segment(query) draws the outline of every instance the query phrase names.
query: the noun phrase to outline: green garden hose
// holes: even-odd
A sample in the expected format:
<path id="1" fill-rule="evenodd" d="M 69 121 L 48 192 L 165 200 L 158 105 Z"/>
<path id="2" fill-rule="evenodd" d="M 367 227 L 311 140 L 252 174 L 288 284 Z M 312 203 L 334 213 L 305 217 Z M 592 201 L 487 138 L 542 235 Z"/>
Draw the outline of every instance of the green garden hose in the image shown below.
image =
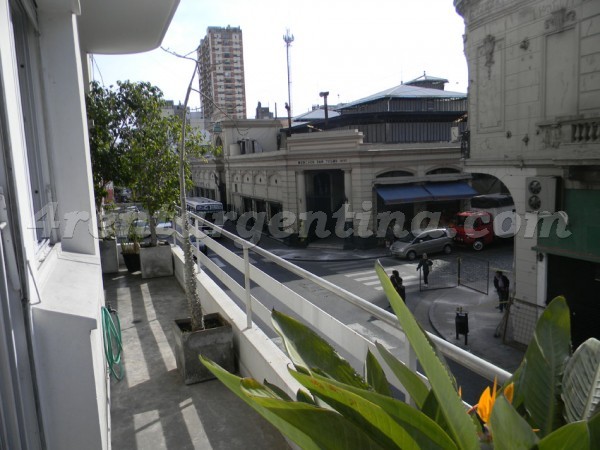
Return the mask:
<path id="1" fill-rule="evenodd" d="M 124 373 L 121 356 L 122 354 L 122 344 L 120 322 L 116 310 L 102 306 L 102 313 L 103 331 L 105 355 L 111 375 L 116 379 L 120 381 L 123 377 Z M 116 320 L 116 326 L 113 320 L 113 314 Z"/>

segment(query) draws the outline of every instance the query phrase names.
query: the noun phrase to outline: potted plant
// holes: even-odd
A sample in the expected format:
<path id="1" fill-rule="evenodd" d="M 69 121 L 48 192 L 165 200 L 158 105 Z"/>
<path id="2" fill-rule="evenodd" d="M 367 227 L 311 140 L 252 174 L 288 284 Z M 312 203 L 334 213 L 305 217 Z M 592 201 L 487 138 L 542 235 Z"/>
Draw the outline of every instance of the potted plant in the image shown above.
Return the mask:
<path id="1" fill-rule="evenodd" d="M 200 361 L 199 354 L 217 361 L 222 366 L 231 371 L 235 371 L 235 358 L 233 346 L 233 328 L 219 313 L 204 314 L 197 284 L 197 271 L 192 252 L 192 246 L 189 234 L 190 223 L 186 205 L 187 177 L 186 154 L 189 149 L 187 131 L 187 106 L 197 68 L 197 60 L 187 89 L 183 108 L 184 112 L 183 121 L 180 131 L 179 148 L 179 202 L 183 226 L 184 276 L 186 297 L 189 317 L 174 320 L 173 331 L 175 338 L 175 355 L 178 369 L 185 383 L 190 384 L 216 378 Z M 209 148 L 214 153 L 218 153 L 221 149 Z"/>
<path id="2" fill-rule="evenodd" d="M 125 241 L 121 243 L 121 253 L 127 270 L 131 273 L 137 272 L 141 270 L 140 249 L 140 236 L 136 230 L 134 221 L 131 221 L 128 226 L 128 232 Z"/>
<path id="3" fill-rule="evenodd" d="M 130 155 L 133 144 L 140 141 L 146 120 L 151 109 L 145 100 L 148 92 L 153 92 L 153 88 L 147 83 L 118 82 L 116 87 L 105 88 L 93 80 L 86 96 L 86 107 L 89 126 L 88 129 L 95 201 L 98 224 L 103 272 L 114 271 L 115 256 L 118 265 L 117 241 L 114 233 L 106 233 L 105 222 L 107 218 L 105 199 L 108 195 L 110 185 L 127 186 L 131 183 L 131 172 Z M 127 242 L 123 243 L 121 249 L 129 271 L 139 271 L 139 238 L 128 233 Z"/>
<path id="4" fill-rule="evenodd" d="M 164 104 L 160 90 L 148 83 L 118 82 L 117 88 L 102 88 L 96 83 L 92 84 L 91 106 L 88 110 L 94 133 L 95 158 L 102 163 L 97 166 L 108 169 L 98 179 L 98 185 L 109 179 L 118 180 L 119 185 L 130 187 L 133 200 L 142 204 L 146 212 L 150 233 L 148 248 L 140 244 L 139 237 L 130 232 L 128 242 L 122 244 L 122 252 L 125 260 L 139 258 L 142 271 L 147 270 L 146 255 L 158 252 L 165 252 L 164 266 L 168 272 L 159 273 L 164 275 L 173 273 L 171 246 L 159 246 L 156 233 L 156 227 L 159 211 L 171 212 L 178 200 L 181 206 L 183 223 L 185 266 L 185 288 L 188 305 L 189 317 L 176 320 L 174 324 L 176 359 L 184 380 L 187 384 L 215 377 L 198 361 L 198 354 L 211 355 L 232 371 L 234 367 L 232 328 L 219 316 L 210 315 L 204 316 L 196 283 L 196 266 L 192 257 L 185 198 L 186 192 L 191 186 L 191 177 L 185 154 L 198 157 L 208 149 L 201 134 L 189 132 L 186 113 L 181 120 L 178 116 L 163 116 L 161 110 Z M 187 112 L 187 106 L 193 83 L 193 75 L 187 90 L 183 111 Z M 204 344 L 207 340 L 217 346 L 216 353 L 206 349 Z M 224 358 L 217 358 L 217 354 L 223 354 Z"/>

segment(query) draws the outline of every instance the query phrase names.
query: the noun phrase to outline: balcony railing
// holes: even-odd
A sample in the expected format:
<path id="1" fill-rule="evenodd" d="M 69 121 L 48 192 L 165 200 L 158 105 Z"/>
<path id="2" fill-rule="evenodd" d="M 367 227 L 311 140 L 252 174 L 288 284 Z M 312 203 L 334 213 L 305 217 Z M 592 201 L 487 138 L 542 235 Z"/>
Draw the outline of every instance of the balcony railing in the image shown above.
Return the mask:
<path id="1" fill-rule="evenodd" d="M 547 147 L 557 148 L 564 144 L 597 144 L 600 140 L 600 118 L 592 118 L 588 119 L 572 120 L 559 121 L 551 123 L 545 123 L 540 125 L 544 138 L 544 142 Z"/>
<path id="2" fill-rule="evenodd" d="M 268 274 L 260 270 L 251 263 L 250 258 L 251 253 L 279 266 L 305 281 L 329 292 L 346 304 L 351 305 L 384 322 L 389 336 L 385 342 L 393 342 L 395 346 L 391 352 L 413 370 L 417 370 L 417 362 L 413 353 L 395 315 L 344 289 L 269 252 L 258 246 L 227 231 L 196 215 L 188 213 L 194 220 L 194 226 L 190 226 L 190 235 L 206 244 L 210 251 L 243 276 L 243 284 L 237 282 L 232 275 L 221 268 L 210 258 L 193 246 L 192 251 L 203 271 L 207 271 L 233 293 L 245 307 L 246 321 L 249 329 L 254 325 L 259 326 L 266 335 L 277 336 L 271 324 L 270 315 L 274 297 L 297 315 L 301 320 L 315 328 L 318 333 L 330 340 L 336 349 L 354 365 L 356 370 L 360 372 L 368 350 L 375 354 L 375 338 L 359 333 Z M 429 333 L 430 338 L 444 355 L 466 368 L 491 381 L 496 379 L 501 383 L 511 377 L 510 373 L 460 348 L 433 334 Z M 216 240 L 209 238 L 198 227 L 210 227 L 218 231 L 223 237 L 233 240 L 242 250 L 242 257 L 231 251 Z M 250 289 L 253 284 L 262 287 L 266 295 L 262 297 L 254 296 Z M 397 382 L 395 377 L 389 377 L 392 383 L 398 383 L 395 387 L 404 393 L 404 388 Z M 176 220 L 177 226 L 182 227 L 182 220 L 180 216 Z M 177 240 L 180 245 L 182 241 L 181 234 L 177 233 Z"/>

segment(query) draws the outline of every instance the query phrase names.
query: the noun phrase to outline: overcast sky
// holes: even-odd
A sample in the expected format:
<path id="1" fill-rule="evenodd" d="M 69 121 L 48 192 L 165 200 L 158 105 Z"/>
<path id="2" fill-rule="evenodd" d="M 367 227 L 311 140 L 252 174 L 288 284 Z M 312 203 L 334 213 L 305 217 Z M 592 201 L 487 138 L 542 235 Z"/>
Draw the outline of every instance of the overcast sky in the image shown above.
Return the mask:
<path id="1" fill-rule="evenodd" d="M 284 105 L 287 100 L 287 74 L 286 51 L 283 36 L 288 28 L 295 38 L 290 48 L 293 114 L 297 115 L 310 110 L 312 105 L 322 103 L 319 92 L 330 91 L 328 103 L 349 102 L 395 86 L 420 76 L 425 72 L 429 75 L 448 79 L 447 90 L 467 92 L 467 67 L 463 51 L 464 20 L 454 11 L 453 0 L 371 0 L 365 1 L 315 0 L 223 0 L 210 2 L 203 0 L 181 0 L 162 46 L 183 55 L 194 50 L 205 35 L 208 26 L 240 26 L 243 34 L 247 116 L 253 119 L 258 100 L 275 112 L 276 104 L 278 116 L 286 116 Z M 162 89 L 166 98 L 182 103 L 195 64 L 157 49 L 143 54 L 112 56 L 94 55 L 93 78 L 107 85 L 114 84 L 117 80 L 148 81 Z M 191 96 L 190 107 L 200 107 L 199 93 Z"/>

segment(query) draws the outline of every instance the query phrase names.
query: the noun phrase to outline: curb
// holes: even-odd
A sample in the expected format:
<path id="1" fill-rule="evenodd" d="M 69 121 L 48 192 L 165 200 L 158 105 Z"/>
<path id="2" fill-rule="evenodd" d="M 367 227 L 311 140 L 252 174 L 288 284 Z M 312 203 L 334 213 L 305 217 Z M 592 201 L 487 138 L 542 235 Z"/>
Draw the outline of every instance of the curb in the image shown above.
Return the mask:
<path id="1" fill-rule="evenodd" d="M 436 301 L 433 301 L 428 311 L 428 316 L 430 324 L 432 328 L 438 336 L 448 342 L 450 342 L 439 330 L 439 329 L 435 322 L 434 317 L 435 317 L 434 310 L 436 307 Z"/>

